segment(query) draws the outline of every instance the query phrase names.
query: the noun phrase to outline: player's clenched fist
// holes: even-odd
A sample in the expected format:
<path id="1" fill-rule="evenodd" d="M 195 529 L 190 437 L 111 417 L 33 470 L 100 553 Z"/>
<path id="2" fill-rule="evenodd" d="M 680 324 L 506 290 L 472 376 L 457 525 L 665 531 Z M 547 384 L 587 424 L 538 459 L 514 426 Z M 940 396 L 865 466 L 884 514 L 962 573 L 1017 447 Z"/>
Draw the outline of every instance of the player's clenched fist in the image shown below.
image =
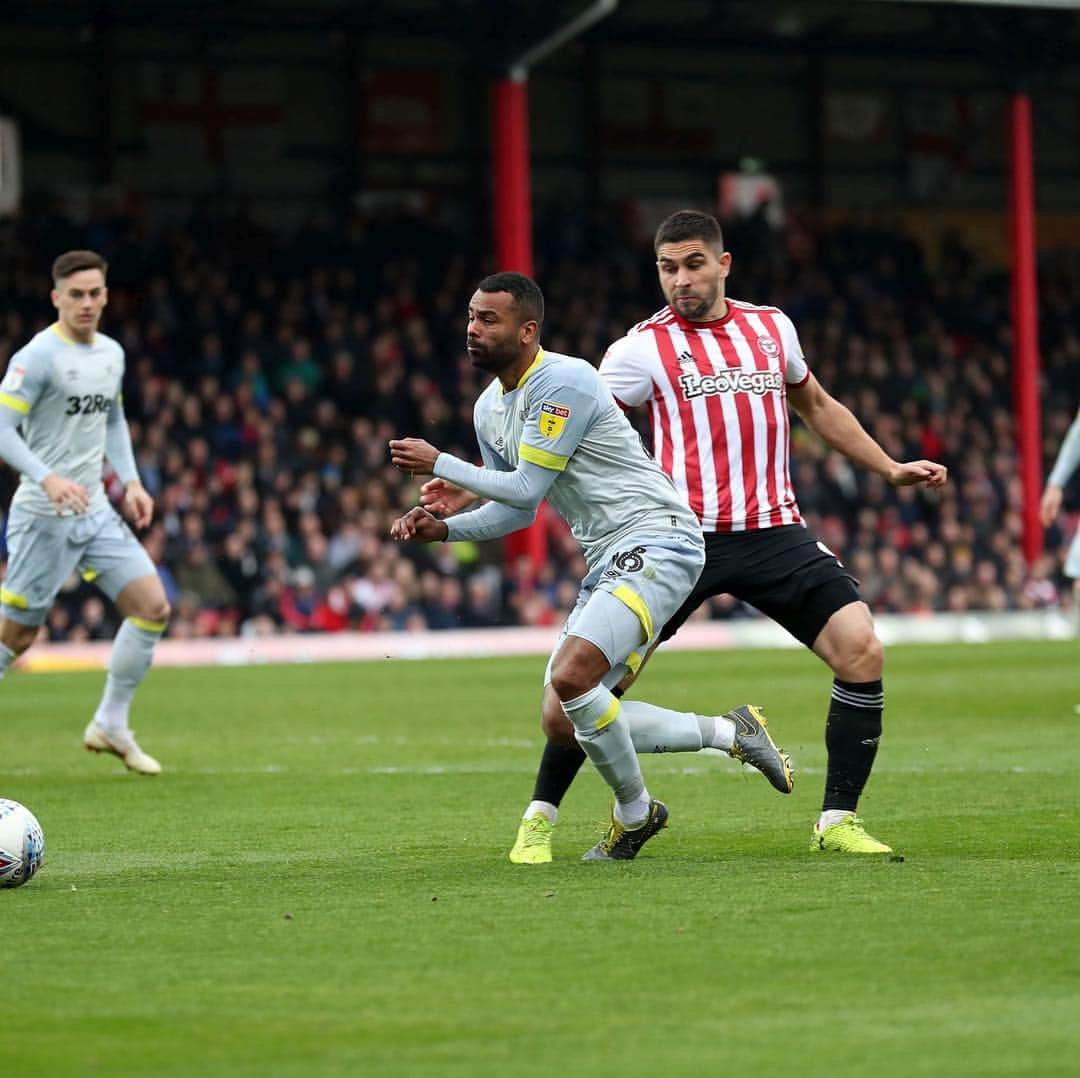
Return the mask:
<path id="1" fill-rule="evenodd" d="M 443 541 L 447 538 L 449 530 L 447 525 L 433 516 L 421 507 L 415 507 L 403 516 L 396 519 L 391 526 L 390 534 L 393 539 L 400 541 L 435 542 Z"/>
<path id="2" fill-rule="evenodd" d="M 154 503 L 152 498 L 138 480 L 126 484 L 123 505 L 125 512 L 136 528 L 142 529 L 148 526 L 152 520 Z"/>
<path id="3" fill-rule="evenodd" d="M 892 485 L 900 487 L 924 484 L 930 487 L 941 487 L 947 482 L 947 467 L 934 461 L 924 460 L 915 461 L 897 464 L 887 478 Z"/>
<path id="4" fill-rule="evenodd" d="M 422 439 L 412 438 L 389 441 L 392 464 L 402 470 L 414 475 L 427 475 L 433 473 L 436 460 L 440 451 Z"/>

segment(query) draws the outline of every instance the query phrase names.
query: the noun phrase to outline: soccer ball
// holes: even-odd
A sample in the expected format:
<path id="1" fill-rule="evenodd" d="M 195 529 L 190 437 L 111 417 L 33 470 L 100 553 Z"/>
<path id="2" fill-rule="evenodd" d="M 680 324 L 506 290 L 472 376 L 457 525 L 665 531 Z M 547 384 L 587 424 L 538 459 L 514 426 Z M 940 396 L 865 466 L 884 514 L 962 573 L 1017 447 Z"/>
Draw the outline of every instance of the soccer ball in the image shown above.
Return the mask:
<path id="1" fill-rule="evenodd" d="M 40 867 L 43 861 L 45 846 L 43 832 L 36 818 L 26 807 L 16 801 L 0 798 L 0 888 L 15 888 L 27 883 Z"/>

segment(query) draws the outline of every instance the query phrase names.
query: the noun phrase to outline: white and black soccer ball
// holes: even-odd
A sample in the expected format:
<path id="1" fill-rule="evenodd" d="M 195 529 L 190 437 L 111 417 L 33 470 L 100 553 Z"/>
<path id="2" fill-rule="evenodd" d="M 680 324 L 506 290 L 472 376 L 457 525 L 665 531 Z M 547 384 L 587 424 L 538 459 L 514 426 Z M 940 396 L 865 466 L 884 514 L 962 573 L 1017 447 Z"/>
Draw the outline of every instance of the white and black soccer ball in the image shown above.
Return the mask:
<path id="1" fill-rule="evenodd" d="M 42 829 L 34 815 L 23 805 L 16 801 L 0 798 L 0 888 L 15 888 L 27 883 L 43 863 L 45 844 Z"/>

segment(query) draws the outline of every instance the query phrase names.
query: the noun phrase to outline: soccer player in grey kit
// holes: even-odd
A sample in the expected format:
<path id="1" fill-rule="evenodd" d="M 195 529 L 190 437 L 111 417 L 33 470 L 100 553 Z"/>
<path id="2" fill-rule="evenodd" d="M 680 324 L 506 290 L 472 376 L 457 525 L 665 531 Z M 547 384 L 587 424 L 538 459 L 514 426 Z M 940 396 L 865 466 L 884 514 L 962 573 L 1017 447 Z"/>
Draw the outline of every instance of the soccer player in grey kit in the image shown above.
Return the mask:
<path id="1" fill-rule="evenodd" d="M 137 529 L 150 524 L 154 502 L 139 480 L 121 397 L 125 358 L 120 344 L 97 330 L 107 300 L 106 261 L 94 251 L 68 251 L 53 262 L 51 298 L 59 318 L 12 356 L 0 387 L 0 459 L 22 475 L 7 520 L 8 568 L 0 595 L 0 679 L 17 657 L 29 648 L 65 580 L 76 568 L 114 601 L 124 618 L 111 651 L 104 694 L 84 733 L 85 748 L 118 756 L 131 771 L 149 776 L 161 773 L 160 763 L 140 749 L 127 722 L 133 693 L 147 672 L 171 610 L 151 558 L 109 503 L 101 478 L 106 457 L 124 486 L 123 509 Z"/>
<path id="2" fill-rule="evenodd" d="M 1055 520 L 1061 508 L 1065 486 L 1080 463 L 1080 411 L 1067 432 L 1047 481 L 1040 503 L 1040 516 L 1044 527 L 1049 527 Z M 1074 594 L 1078 628 L 1080 628 L 1080 529 L 1078 529 L 1070 543 L 1063 570 L 1074 581 Z"/>
<path id="3" fill-rule="evenodd" d="M 476 402 L 473 421 L 485 466 L 476 467 L 414 437 L 390 441 L 392 463 L 413 475 L 432 475 L 489 500 L 487 504 L 444 521 L 418 506 L 394 522 L 390 533 L 396 540 L 429 542 L 495 538 L 529 525 L 543 497 L 562 515 L 582 546 L 588 568 L 578 598 L 547 665 L 542 706 L 547 721 L 569 722 L 575 738 L 615 795 L 612 819 L 606 835 L 583 858 L 592 861 L 630 860 L 666 823 L 669 811 L 646 790 L 636 752 L 690 751 L 713 745 L 758 768 L 784 794 L 792 789 L 791 761 L 773 744 L 760 711 L 748 705 L 714 717 L 675 712 L 640 701 L 620 701 L 610 690 L 639 666 L 660 631 L 694 587 L 704 562 L 704 542 L 696 516 L 660 466 L 651 458 L 596 370 L 584 360 L 546 351 L 538 340 L 544 312 L 542 292 L 531 279 L 516 273 L 498 273 L 481 281 L 469 304 L 466 345 L 474 366 L 495 376 Z"/>

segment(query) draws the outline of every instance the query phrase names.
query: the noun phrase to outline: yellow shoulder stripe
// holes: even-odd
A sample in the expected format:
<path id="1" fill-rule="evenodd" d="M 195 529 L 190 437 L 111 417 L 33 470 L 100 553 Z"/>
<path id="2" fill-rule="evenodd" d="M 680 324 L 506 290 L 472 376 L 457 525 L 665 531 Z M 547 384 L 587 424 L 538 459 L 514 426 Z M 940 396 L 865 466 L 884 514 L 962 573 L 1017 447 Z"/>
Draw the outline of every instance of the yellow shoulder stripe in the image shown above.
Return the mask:
<path id="1" fill-rule="evenodd" d="M 508 390 L 500 384 L 500 396 L 513 391 L 520 389 L 542 363 L 544 356 L 543 348 L 540 348 L 533 360 L 522 374 L 514 387 L 510 390 Z"/>
<path id="2" fill-rule="evenodd" d="M 565 470 L 570 458 L 541 449 L 523 442 L 519 448 L 519 458 L 547 469 L 560 472 Z"/>
<path id="3" fill-rule="evenodd" d="M 515 388 L 521 388 L 525 383 L 542 363 L 544 358 L 544 352 L 542 348 L 539 348 L 535 358 L 528 368 L 524 371 Z"/>
<path id="4" fill-rule="evenodd" d="M 17 412 L 24 415 L 29 413 L 31 409 L 31 405 L 27 402 L 7 393 L 0 392 L 0 403 Z"/>
<path id="5" fill-rule="evenodd" d="M 0 603 L 16 609 L 28 609 L 28 604 L 26 598 L 11 591 L 5 588 L 0 588 Z"/>
<path id="6" fill-rule="evenodd" d="M 613 596 L 621 601 L 638 617 L 644 631 L 646 643 L 653 637 L 653 620 L 647 605 L 640 595 L 623 583 L 612 591 Z"/>

